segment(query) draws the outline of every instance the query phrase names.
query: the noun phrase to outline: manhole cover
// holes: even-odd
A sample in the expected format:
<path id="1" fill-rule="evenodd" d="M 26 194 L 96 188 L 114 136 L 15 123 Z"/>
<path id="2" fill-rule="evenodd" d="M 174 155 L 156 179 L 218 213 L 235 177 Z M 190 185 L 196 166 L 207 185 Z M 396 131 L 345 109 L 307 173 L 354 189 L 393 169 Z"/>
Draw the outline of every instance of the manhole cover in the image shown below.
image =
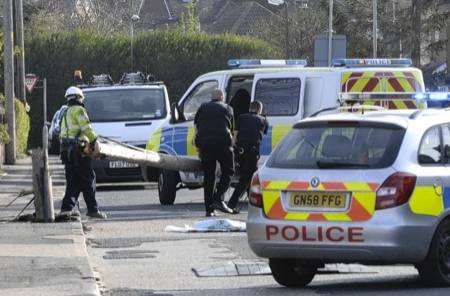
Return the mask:
<path id="1" fill-rule="evenodd" d="M 154 258 L 156 257 L 155 253 L 156 254 L 160 252 L 153 250 L 120 250 L 116 251 L 108 251 L 104 257 L 103 255 L 103 259 L 108 260 L 129 259 L 139 259 Z"/>

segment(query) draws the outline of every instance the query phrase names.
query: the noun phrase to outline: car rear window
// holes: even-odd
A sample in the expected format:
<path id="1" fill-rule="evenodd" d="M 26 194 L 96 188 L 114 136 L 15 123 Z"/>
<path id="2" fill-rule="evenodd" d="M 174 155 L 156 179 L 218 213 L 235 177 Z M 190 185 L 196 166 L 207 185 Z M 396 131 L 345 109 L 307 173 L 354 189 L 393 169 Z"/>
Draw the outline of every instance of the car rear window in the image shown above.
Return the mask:
<path id="1" fill-rule="evenodd" d="M 300 169 L 307 168 L 316 169 L 320 168 L 333 169 L 359 169 L 364 168 L 371 169 L 390 167 L 396 158 L 405 133 L 404 129 L 395 125 L 366 122 L 338 122 L 323 122 L 299 124 L 283 139 L 268 161 L 268 166 L 276 168 L 296 168 Z"/>
<path id="2" fill-rule="evenodd" d="M 255 88 L 255 100 L 259 100 L 263 104 L 264 108 L 263 112 L 267 115 L 272 116 L 292 116 L 298 114 L 301 85 L 301 80 L 298 78 L 272 78 L 268 79 L 259 79 Z"/>

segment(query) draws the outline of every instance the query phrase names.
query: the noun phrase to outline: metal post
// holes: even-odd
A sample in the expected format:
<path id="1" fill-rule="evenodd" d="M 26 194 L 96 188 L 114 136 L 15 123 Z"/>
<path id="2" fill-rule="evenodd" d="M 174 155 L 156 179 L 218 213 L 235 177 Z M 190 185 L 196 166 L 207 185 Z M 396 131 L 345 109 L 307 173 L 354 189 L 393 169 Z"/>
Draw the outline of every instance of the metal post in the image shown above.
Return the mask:
<path id="1" fill-rule="evenodd" d="M 131 20 L 131 70 L 134 71 L 134 40 L 134 22 L 135 21 Z"/>
<path id="2" fill-rule="evenodd" d="M 372 0 L 373 6 L 373 58 L 376 58 L 377 56 L 377 20 L 378 22 L 377 13 L 377 0 Z"/>
<path id="3" fill-rule="evenodd" d="M 288 6 L 288 2 L 285 0 L 284 5 L 285 3 L 285 58 L 288 59 L 290 58 L 289 37 L 289 21 Z"/>
<path id="4" fill-rule="evenodd" d="M 47 81 L 45 77 L 43 80 L 43 111 L 44 125 L 47 125 Z"/>
<path id="5" fill-rule="evenodd" d="M 3 12 L 4 60 L 4 82 L 5 94 L 7 103 L 6 118 L 8 126 L 8 133 L 10 140 L 6 147 L 6 164 L 15 164 L 16 160 L 16 144 L 15 121 L 14 91 L 14 67 L 13 44 L 13 13 L 12 0 L 4 0 L 3 5 L 4 10 Z"/>
<path id="6" fill-rule="evenodd" d="M 332 63 L 332 50 L 333 32 L 333 0 L 329 0 L 329 19 L 328 38 L 328 66 L 331 67 Z"/>
<path id="7" fill-rule="evenodd" d="M 17 77 L 18 77 L 17 81 L 18 97 L 24 101 L 26 101 L 25 78 L 25 62 L 24 41 L 24 37 L 23 14 L 23 0 L 15 0 L 15 9 L 16 17 L 15 21 L 16 27 L 16 41 L 18 48 L 19 46 L 20 51 L 17 57 Z"/>

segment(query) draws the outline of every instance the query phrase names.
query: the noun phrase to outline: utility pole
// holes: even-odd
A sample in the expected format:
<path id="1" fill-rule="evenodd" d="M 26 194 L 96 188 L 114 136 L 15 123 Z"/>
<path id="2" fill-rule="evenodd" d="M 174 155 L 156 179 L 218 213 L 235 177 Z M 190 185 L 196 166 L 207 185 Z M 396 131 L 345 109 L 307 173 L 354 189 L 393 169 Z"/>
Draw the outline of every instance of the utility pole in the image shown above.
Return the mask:
<path id="1" fill-rule="evenodd" d="M 15 164 L 16 160 L 16 148 L 15 117 L 14 94 L 14 67 L 13 44 L 13 11 L 12 0 L 4 0 L 3 5 L 4 9 L 3 14 L 3 22 L 4 54 L 4 82 L 5 94 L 7 103 L 6 118 L 8 126 L 8 133 L 10 140 L 6 147 L 6 164 Z"/>
<path id="2" fill-rule="evenodd" d="M 24 101 L 26 101 L 25 78 L 25 62 L 24 39 L 24 35 L 23 12 L 23 0 L 15 0 L 15 14 L 16 33 L 15 35 L 16 39 L 16 43 L 19 47 L 20 51 L 17 57 L 17 89 L 18 91 L 17 96 Z"/>
<path id="3" fill-rule="evenodd" d="M 288 1 L 286 0 L 284 1 L 285 9 L 285 58 L 288 59 L 290 58 L 290 50 L 289 45 L 290 47 L 289 36 L 289 20 L 288 5 Z"/>
<path id="4" fill-rule="evenodd" d="M 331 67 L 332 63 L 332 50 L 333 32 L 333 0 L 329 0 L 329 19 L 328 38 L 328 66 Z"/>
<path id="5" fill-rule="evenodd" d="M 377 0 L 372 0 L 373 8 L 373 58 L 377 58 L 377 24 L 378 20 L 377 15 Z"/>

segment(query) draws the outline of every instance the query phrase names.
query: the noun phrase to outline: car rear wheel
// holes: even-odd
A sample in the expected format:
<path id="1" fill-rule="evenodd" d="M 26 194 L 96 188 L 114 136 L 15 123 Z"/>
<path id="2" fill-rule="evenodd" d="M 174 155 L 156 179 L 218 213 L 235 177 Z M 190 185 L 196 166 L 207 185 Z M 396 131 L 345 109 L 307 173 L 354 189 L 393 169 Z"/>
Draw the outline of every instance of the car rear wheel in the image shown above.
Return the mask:
<path id="1" fill-rule="evenodd" d="M 450 219 L 447 219 L 440 224 L 434 235 L 429 252 L 425 260 L 417 266 L 420 276 L 429 284 L 440 286 L 446 286 L 450 285 Z"/>
<path id="2" fill-rule="evenodd" d="M 317 271 L 317 266 L 304 264 L 295 259 L 290 259 L 271 258 L 269 261 L 269 265 L 273 276 L 275 280 L 281 285 L 288 287 L 303 287 L 309 284 L 313 279 Z"/>
<path id="3" fill-rule="evenodd" d="M 178 181 L 178 172 L 169 170 L 160 170 L 158 181 L 158 189 L 160 204 L 163 205 L 173 205 L 176 198 L 176 194 Z"/>

